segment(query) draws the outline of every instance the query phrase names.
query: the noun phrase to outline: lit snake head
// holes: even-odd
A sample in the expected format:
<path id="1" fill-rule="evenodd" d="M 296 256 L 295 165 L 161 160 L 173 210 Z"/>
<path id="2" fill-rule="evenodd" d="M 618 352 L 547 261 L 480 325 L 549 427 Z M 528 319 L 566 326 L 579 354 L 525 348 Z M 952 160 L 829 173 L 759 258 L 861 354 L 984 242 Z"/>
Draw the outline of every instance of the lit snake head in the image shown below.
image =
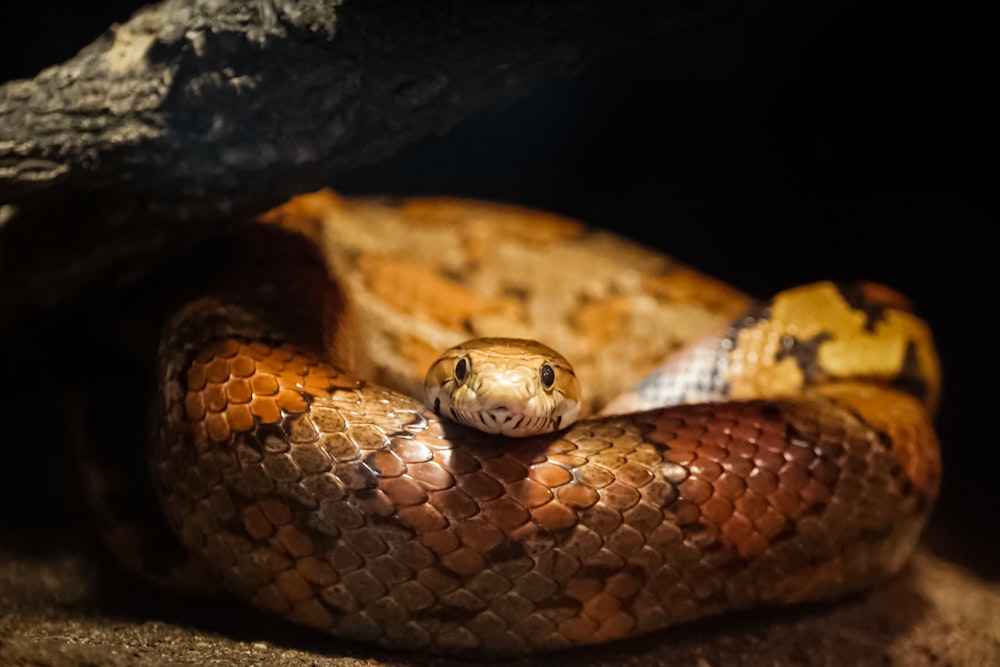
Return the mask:
<path id="1" fill-rule="evenodd" d="M 563 356 L 546 346 L 532 340 L 505 338 L 481 338 L 468 341 L 447 350 L 430 366 L 425 379 L 425 395 L 427 403 L 440 415 L 485 432 L 514 437 L 524 437 L 547 433 L 566 427 L 575 420 L 580 410 L 580 385 L 570 364 Z"/>

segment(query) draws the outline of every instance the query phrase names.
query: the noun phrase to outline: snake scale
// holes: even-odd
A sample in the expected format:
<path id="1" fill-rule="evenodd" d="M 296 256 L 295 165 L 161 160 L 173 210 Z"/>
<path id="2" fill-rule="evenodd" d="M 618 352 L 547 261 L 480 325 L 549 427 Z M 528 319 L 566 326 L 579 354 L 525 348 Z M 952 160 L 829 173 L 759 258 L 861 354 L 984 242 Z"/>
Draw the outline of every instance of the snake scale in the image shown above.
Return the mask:
<path id="1" fill-rule="evenodd" d="M 826 598 L 870 587 L 898 570 L 910 555 L 937 494 L 940 458 L 931 420 L 938 389 L 937 361 L 929 331 L 897 293 L 872 283 L 847 287 L 824 283 L 791 289 L 760 303 L 636 245 L 539 212 L 448 199 L 358 203 L 326 192 L 298 198 L 268 214 L 232 248 L 233 267 L 178 313 L 164 334 L 151 468 L 164 513 L 180 541 L 230 592 L 275 615 L 347 639 L 428 652 L 473 655 L 517 655 L 620 639 L 729 610 Z M 424 371 L 439 350 L 476 335 L 535 337 L 549 342 L 573 362 L 585 391 L 585 416 L 564 431 L 509 440 L 443 421 L 418 399 Z M 451 234 L 457 241 L 431 250 L 409 226 L 437 244 Z"/>

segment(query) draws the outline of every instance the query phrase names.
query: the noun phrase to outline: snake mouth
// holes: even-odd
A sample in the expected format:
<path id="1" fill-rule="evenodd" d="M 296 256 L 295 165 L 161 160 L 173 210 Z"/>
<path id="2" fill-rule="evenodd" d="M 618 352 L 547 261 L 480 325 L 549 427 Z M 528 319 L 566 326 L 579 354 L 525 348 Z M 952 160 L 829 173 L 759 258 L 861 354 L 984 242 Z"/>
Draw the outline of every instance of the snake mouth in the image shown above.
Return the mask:
<path id="1" fill-rule="evenodd" d="M 508 405 L 496 405 L 479 411 L 478 416 L 480 422 L 489 430 L 494 433 L 509 434 L 516 431 L 523 421 L 523 415 L 516 414 Z"/>

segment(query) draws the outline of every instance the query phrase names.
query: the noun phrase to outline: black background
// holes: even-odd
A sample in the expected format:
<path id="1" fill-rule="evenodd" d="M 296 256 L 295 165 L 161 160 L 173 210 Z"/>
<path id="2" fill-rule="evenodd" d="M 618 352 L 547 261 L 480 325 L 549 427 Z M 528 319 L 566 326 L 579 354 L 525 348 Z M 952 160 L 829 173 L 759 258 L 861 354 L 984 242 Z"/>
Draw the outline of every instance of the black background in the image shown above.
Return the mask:
<path id="1" fill-rule="evenodd" d="M 998 79 L 987 61 L 986 18 L 957 3 L 791 1 L 739 3 L 698 25 L 624 48 L 571 78 L 554 81 L 524 101 L 484 111 L 444 136 L 427 138 L 386 161 L 350 172 L 331 185 L 345 193 L 441 194 L 483 197 L 551 209 L 641 240 L 758 296 L 816 279 L 875 279 L 909 294 L 936 333 L 945 372 L 944 399 L 938 422 L 945 458 L 944 488 L 932 530 L 932 546 L 994 578 L 1000 577 L 998 473 L 996 377 L 1000 370 L 994 332 L 999 316 L 993 221 L 987 210 L 987 182 L 995 183 L 995 150 L 990 140 L 995 112 L 987 103 Z M 66 60 L 114 21 L 125 21 L 139 2 L 77 3 L 29 3 L 4 11 L 0 57 L 1 79 L 33 76 L 40 68 Z"/>

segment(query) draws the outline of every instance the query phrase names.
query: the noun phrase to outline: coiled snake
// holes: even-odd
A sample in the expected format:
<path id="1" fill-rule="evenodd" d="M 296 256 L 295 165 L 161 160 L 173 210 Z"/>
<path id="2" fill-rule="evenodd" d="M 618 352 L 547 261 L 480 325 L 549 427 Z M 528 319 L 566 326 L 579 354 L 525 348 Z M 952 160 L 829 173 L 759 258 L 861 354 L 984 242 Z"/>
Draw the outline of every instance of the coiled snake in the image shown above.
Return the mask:
<path id="1" fill-rule="evenodd" d="M 161 394 L 150 460 L 164 513 L 180 540 L 231 592 L 276 615 L 344 638 L 431 652 L 513 656 L 623 638 L 727 610 L 824 598 L 872 586 L 905 564 L 937 493 L 939 449 L 929 418 L 937 397 L 938 367 L 929 331 L 894 291 L 870 283 L 849 288 L 823 283 L 785 291 L 753 306 L 739 293 L 633 245 L 539 213 L 453 202 L 351 203 L 321 192 L 271 211 L 234 251 L 236 266 L 175 316 L 161 344 Z M 548 339 L 576 364 L 590 415 L 553 434 L 519 439 L 484 434 L 439 418 L 417 398 L 424 372 L 437 351 L 476 334 Z M 399 211 L 431 239 L 456 233 L 454 245 L 433 252 L 383 225 Z M 543 279 L 545 270 L 570 276 L 561 284 Z M 505 262 L 503 272 L 490 273 L 493 260 Z M 433 276 L 426 267 L 435 260 L 444 267 Z"/>

